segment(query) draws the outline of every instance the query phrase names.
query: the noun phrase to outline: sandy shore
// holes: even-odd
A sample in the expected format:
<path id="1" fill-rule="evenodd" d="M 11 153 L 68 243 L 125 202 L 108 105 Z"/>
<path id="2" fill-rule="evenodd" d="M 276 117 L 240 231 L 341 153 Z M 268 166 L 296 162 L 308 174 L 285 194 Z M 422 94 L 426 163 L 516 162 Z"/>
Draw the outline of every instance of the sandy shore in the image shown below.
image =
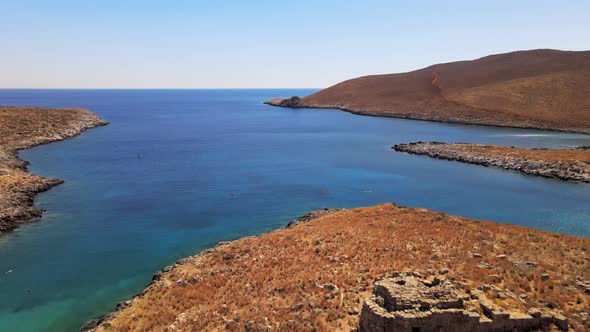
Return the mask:
<path id="1" fill-rule="evenodd" d="M 417 142 L 406 144 L 399 144 L 392 147 L 396 151 L 428 156 L 433 158 L 457 161 L 492 167 L 496 167 L 521 172 L 526 174 L 570 181 L 590 182 L 590 148 L 586 147 L 567 149 L 532 149 L 501 146 L 459 143 L 425 142 Z"/>
<path id="2" fill-rule="evenodd" d="M 27 173 L 26 168 L 27 163 L 18 158 L 18 150 L 29 148 L 38 145 L 67 139 L 75 136 L 87 129 L 108 124 L 107 122 L 88 110 L 79 108 L 66 108 L 60 109 L 32 107 L 20 107 L 0 106 L 0 160 L 0 236 L 13 230 L 23 223 L 39 219 L 43 212 L 33 206 L 33 199 L 36 194 L 62 183 L 60 179 L 45 178 Z"/>
<path id="3" fill-rule="evenodd" d="M 436 278 L 447 280 L 468 294 L 465 304 L 473 315 L 482 315 L 480 302 L 507 317 L 521 319 L 535 315 L 574 329 L 582 326 L 590 328 L 587 311 L 590 305 L 590 263 L 588 259 L 590 240 L 516 226 L 458 217 L 435 211 L 384 204 L 371 207 L 328 211 L 308 217 L 285 228 L 261 235 L 223 243 L 198 255 L 184 259 L 156 274 L 151 284 L 140 294 L 128 301 L 119 304 L 116 311 L 87 326 L 98 331 L 169 331 L 219 330 L 252 331 L 286 330 L 309 331 L 349 331 L 357 328 L 363 305 L 371 295 L 374 283 L 399 271 L 407 271 L 432 281 Z"/>

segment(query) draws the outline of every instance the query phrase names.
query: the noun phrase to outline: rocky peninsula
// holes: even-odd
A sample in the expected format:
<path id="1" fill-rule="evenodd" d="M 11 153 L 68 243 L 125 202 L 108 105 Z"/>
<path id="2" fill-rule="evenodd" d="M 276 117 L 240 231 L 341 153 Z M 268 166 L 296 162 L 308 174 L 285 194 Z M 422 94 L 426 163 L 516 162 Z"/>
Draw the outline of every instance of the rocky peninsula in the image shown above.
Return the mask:
<path id="1" fill-rule="evenodd" d="M 265 103 L 275 106 L 297 108 L 322 108 L 339 109 L 357 114 L 457 123 L 543 129 L 586 133 L 590 132 L 590 51 L 565 51 L 546 49 L 540 49 L 492 55 L 474 60 L 438 64 L 406 73 L 365 76 L 345 81 L 305 97 L 275 98 Z"/>
<path id="2" fill-rule="evenodd" d="M 466 319 L 474 326 L 488 326 L 492 331 L 525 330 L 529 327 L 582 331 L 590 329 L 590 239 L 552 233 L 516 226 L 454 216 L 431 210 L 383 204 L 365 208 L 325 210 L 307 215 L 284 229 L 220 244 L 195 256 L 184 259 L 156 274 L 152 282 L 141 294 L 118 305 L 116 311 L 89 324 L 86 328 L 98 331 L 195 331 L 208 330 L 263 331 L 332 331 L 369 330 L 392 331 L 389 324 L 402 324 L 407 332 L 436 323 L 438 319 Z"/>
<path id="3" fill-rule="evenodd" d="M 59 179 L 46 178 L 26 173 L 26 162 L 18 158 L 18 151 L 38 145 L 74 137 L 87 129 L 108 124 L 107 122 L 88 110 L 79 108 L 52 108 L 0 106 L 0 236 L 17 228 L 20 224 L 38 219 L 42 216 L 42 211 L 33 206 L 33 199 L 35 194 L 49 189 L 63 182 Z"/>
<path id="4" fill-rule="evenodd" d="M 490 145 L 459 143 L 427 142 L 416 142 L 407 144 L 399 144 L 392 147 L 396 151 L 419 155 L 424 155 L 439 159 L 458 161 L 490 167 L 495 167 L 522 172 L 526 174 L 571 181 L 590 182 L 590 147 L 582 147 L 567 149 L 532 149 Z"/>

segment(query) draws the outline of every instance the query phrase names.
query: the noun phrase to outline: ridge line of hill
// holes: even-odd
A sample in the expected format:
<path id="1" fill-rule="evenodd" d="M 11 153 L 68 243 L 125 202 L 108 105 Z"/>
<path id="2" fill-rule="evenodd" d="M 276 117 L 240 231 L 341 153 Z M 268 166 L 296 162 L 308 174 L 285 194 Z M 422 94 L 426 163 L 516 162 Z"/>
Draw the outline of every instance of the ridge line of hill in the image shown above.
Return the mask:
<path id="1" fill-rule="evenodd" d="M 538 50 L 519 51 L 488 56 L 477 59 L 439 64 L 404 73 L 364 76 L 339 83 L 308 96 L 300 98 L 276 98 L 265 102 L 270 105 L 296 108 L 335 108 L 358 114 L 444 122 L 552 130 L 585 133 L 590 133 L 590 51 L 564 51 L 544 49 Z"/>

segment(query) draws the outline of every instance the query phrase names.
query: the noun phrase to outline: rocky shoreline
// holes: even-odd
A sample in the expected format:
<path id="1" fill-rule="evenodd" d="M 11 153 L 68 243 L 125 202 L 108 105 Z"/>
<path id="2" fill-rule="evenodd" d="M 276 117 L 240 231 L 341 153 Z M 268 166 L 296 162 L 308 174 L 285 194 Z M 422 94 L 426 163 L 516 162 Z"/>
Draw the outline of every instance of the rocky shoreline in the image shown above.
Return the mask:
<path id="1" fill-rule="evenodd" d="M 214 248 L 207 249 L 200 253 L 192 257 L 181 259 L 174 263 L 165 267 L 161 270 L 156 272 L 153 276 L 151 281 L 142 292 L 138 293 L 129 300 L 122 301 L 116 304 L 115 308 L 110 312 L 95 318 L 86 323 L 81 329 L 81 331 L 90 331 L 99 327 L 109 329 L 107 328 L 111 325 L 107 322 L 117 317 L 118 313 L 131 305 L 132 301 L 140 299 L 153 285 L 169 272 L 180 267 L 185 263 L 190 262 L 190 258 L 206 257 L 216 253 L 218 248 L 230 245 L 238 240 L 232 241 L 222 241 L 216 244 Z M 311 211 L 289 222 L 283 229 L 288 229 L 300 225 L 321 217 L 340 211 L 344 211 L 346 209 L 334 209 L 325 208 Z"/>
<path id="2" fill-rule="evenodd" d="M 294 96 L 286 98 L 278 97 L 265 101 L 264 104 L 276 107 L 290 108 L 295 109 L 330 109 L 344 111 L 352 114 L 366 116 L 383 117 L 419 121 L 424 121 L 440 123 L 469 125 L 491 127 L 501 127 L 523 129 L 549 130 L 558 132 L 590 134 L 590 129 L 584 129 L 569 127 L 557 127 L 549 124 L 535 123 L 527 123 L 523 121 L 516 123 L 493 122 L 483 119 L 476 119 L 460 116 L 449 118 L 437 114 L 403 113 L 387 112 L 360 108 L 351 105 L 337 104 L 320 104 L 308 103 L 305 99 L 298 96 Z"/>
<path id="3" fill-rule="evenodd" d="M 38 220 L 42 215 L 42 211 L 34 207 L 34 196 L 38 193 L 48 190 L 64 182 L 62 180 L 43 177 L 27 173 L 27 162 L 22 160 L 18 156 L 18 151 L 39 145 L 71 138 L 76 136 L 88 129 L 109 124 L 97 115 L 85 109 L 77 108 L 64 108 L 60 109 L 50 108 L 0 106 L 0 131 L 2 135 L 0 139 L 0 236 L 13 230 L 23 223 Z"/>
<path id="4" fill-rule="evenodd" d="M 494 167 L 521 172 L 530 175 L 563 180 L 590 183 L 590 151 L 585 147 L 575 148 L 566 150 L 554 149 L 531 149 L 462 143 L 424 142 L 416 142 L 407 144 L 397 144 L 392 147 L 395 151 L 419 155 L 424 155 L 438 159 L 457 161 L 489 167 Z"/>
<path id="5" fill-rule="evenodd" d="M 145 290 L 128 301 L 121 302 L 113 312 L 89 323 L 84 329 L 98 331 L 135 330 L 247 330 L 347 331 L 374 324 L 381 324 L 377 315 L 362 316 L 367 303 L 381 303 L 375 298 L 373 285 L 401 274 L 415 276 L 434 286 L 445 280 L 453 283 L 464 302 L 456 307 L 458 320 L 467 314 L 474 323 L 492 327 L 506 322 L 518 324 L 510 327 L 556 324 L 560 328 L 590 328 L 590 321 L 586 311 L 590 302 L 590 277 L 586 255 L 590 243 L 588 239 L 539 231 L 527 228 L 453 216 L 436 211 L 383 204 L 374 207 L 331 210 L 326 209 L 308 214 L 290 223 L 287 227 L 264 234 L 222 243 L 197 255 L 183 259 L 155 274 L 151 283 Z M 426 311 L 406 311 L 398 322 L 431 324 Z M 430 315 L 436 319 L 447 317 L 446 313 Z"/>

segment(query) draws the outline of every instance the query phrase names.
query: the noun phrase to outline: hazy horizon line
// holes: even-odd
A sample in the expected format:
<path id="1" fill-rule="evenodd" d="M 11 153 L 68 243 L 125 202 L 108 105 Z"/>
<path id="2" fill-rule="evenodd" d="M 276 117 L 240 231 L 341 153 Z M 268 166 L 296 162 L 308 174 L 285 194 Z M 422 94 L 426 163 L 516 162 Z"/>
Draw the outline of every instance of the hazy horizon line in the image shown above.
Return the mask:
<path id="1" fill-rule="evenodd" d="M 0 86 L 0 90 L 303 90 L 320 89 L 324 89 L 327 87 L 275 87 L 271 88 L 267 87 L 245 88 L 234 87 L 216 88 L 128 88 L 130 87 L 122 88 L 23 88 L 19 87 L 15 88 L 1 88 Z"/>

